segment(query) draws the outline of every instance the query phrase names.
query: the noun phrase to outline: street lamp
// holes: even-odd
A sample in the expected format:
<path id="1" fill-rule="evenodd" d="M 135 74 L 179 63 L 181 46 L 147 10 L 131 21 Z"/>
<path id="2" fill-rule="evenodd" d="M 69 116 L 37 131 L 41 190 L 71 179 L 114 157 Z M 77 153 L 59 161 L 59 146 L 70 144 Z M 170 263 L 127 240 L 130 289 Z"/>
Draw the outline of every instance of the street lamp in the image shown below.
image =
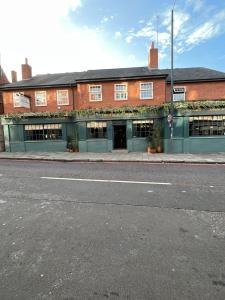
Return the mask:
<path id="1" fill-rule="evenodd" d="M 171 79 L 170 81 L 171 85 L 171 89 L 170 104 L 170 112 L 167 118 L 170 130 L 170 152 L 173 153 L 173 128 L 174 110 L 173 96 L 174 82 L 174 74 L 173 57 L 174 59 L 173 46 L 174 30 L 174 12 L 175 0 L 174 2 L 173 8 L 171 11 L 171 71 L 170 75 Z"/>

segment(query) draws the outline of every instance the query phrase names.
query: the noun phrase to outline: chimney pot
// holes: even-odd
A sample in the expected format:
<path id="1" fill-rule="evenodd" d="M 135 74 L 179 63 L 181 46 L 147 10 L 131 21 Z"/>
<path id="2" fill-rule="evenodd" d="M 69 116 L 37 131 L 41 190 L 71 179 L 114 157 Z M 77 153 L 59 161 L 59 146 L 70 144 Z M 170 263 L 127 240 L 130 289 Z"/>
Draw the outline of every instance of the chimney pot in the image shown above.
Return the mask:
<path id="1" fill-rule="evenodd" d="M 23 64 L 21 65 L 22 71 L 22 80 L 30 79 L 32 76 L 32 67 L 28 64 L 28 60 L 29 59 L 25 58 L 25 64 Z"/>
<path id="2" fill-rule="evenodd" d="M 17 82 L 17 72 L 13 70 L 11 72 L 11 76 L 12 82 Z"/>
<path id="3" fill-rule="evenodd" d="M 158 69 L 158 49 L 154 47 L 154 42 L 152 42 L 151 45 L 149 52 L 148 67 L 151 69 Z"/>

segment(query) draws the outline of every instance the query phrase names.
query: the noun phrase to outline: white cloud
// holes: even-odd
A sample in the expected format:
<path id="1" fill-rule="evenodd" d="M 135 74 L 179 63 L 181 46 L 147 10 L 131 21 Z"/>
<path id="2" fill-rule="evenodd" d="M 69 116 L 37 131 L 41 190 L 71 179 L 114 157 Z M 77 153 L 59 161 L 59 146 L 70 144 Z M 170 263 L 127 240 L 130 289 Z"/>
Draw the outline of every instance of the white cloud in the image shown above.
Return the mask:
<path id="1" fill-rule="evenodd" d="M 213 37 L 218 33 L 219 29 L 219 25 L 212 24 L 214 23 L 212 22 L 206 22 L 201 26 L 196 29 L 192 34 L 190 34 L 186 41 L 186 44 L 191 45 L 197 45 L 203 41 L 209 39 Z"/>
<path id="2" fill-rule="evenodd" d="M 114 16 L 112 15 L 108 17 L 104 16 L 106 17 L 102 17 L 104 18 L 101 20 L 101 23 L 107 23 L 109 21 L 114 19 Z"/>
<path id="3" fill-rule="evenodd" d="M 1 10 L 0 27 L 5 29 L 1 31 L 0 44 L 0 50 L 3 68 L 10 80 L 10 71 L 14 69 L 18 72 L 18 78 L 21 79 L 21 66 L 26 56 L 33 69 L 33 74 L 78 71 L 96 68 L 106 68 L 127 66 L 129 63 L 127 58 L 124 59 L 123 54 L 116 50 L 111 48 L 105 41 L 102 32 L 96 28 L 80 27 L 75 26 L 70 18 L 70 13 L 82 7 L 82 0 L 41 0 L 35 1 L 27 0 L 8 0 L 1 4 Z M 108 18 L 112 19 L 115 17 L 111 16 Z"/>
<path id="4" fill-rule="evenodd" d="M 125 39 L 126 43 L 128 43 L 128 44 L 132 42 L 133 38 L 133 36 L 131 35 L 127 36 Z"/>
<path id="5" fill-rule="evenodd" d="M 192 9 L 196 12 L 200 11 L 204 6 L 204 4 L 203 0 L 186 0 L 187 4 L 188 4 L 194 8 Z"/>
<path id="6" fill-rule="evenodd" d="M 222 10 L 221 12 L 215 15 L 211 16 L 211 20 L 207 21 L 193 30 L 192 32 L 187 35 L 185 41 L 184 39 L 184 43 L 186 47 L 183 47 L 180 51 L 180 53 L 185 52 L 183 51 L 189 50 L 203 42 L 210 39 L 214 38 L 219 35 L 224 33 L 225 31 L 225 10 Z"/>
<path id="7" fill-rule="evenodd" d="M 195 5 L 193 9 L 198 10 L 199 17 L 197 20 L 188 12 L 184 9 L 177 8 L 174 13 L 174 47 L 175 53 L 181 54 L 181 53 L 192 50 L 196 46 L 204 42 L 224 33 L 225 31 L 225 9 L 217 13 L 210 11 L 211 15 L 210 19 L 205 21 L 206 18 L 204 14 L 205 10 L 200 14 L 204 2 L 200 1 L 188 0 L 189 4 Z M 159 19 L 164 20 L 159 25 L 158 39 L 159 57 L 162 59 L 170 56 L 171 32 L 171 11 L 166 11 L 161 13 Z M 148 46 L 153 41 L 157 41 L 157 34 L 154 23 L 150 20 L 144 24 L 141 29 L 133 30 L 129 31 L 125 41 L 129 43 L 133 40 L 143 38 L 148 41 Z M 202 24 L 196 26 L 196 24 L 202 19 Z M 138 28 L 140 23 L 139 21 L 137 26 Z"/>
<path id="8" fill-rule="evenodd" d="M 115 36 L 114 34 L 115 39 L 119 39 L 123 36 L 122 35 L 120 31 L 115 32 Z"/>

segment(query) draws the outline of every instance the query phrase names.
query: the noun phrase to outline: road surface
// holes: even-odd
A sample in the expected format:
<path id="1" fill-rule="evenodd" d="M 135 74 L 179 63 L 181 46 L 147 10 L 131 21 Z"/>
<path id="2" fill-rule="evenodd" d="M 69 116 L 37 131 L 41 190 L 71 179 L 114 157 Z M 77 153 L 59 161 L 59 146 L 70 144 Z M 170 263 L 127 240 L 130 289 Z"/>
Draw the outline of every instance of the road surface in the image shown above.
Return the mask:
<path id="1" fill-rule="evenodd" d="M 225 299 L 225 165 L 201 165 L 122 163 L 80 163 L 36 162 L 1 160 L 0 165 L 0 300 L 53 299 L 71 300 L 76 299 L 139 299 L 167 300 L 204 299 Z"/>

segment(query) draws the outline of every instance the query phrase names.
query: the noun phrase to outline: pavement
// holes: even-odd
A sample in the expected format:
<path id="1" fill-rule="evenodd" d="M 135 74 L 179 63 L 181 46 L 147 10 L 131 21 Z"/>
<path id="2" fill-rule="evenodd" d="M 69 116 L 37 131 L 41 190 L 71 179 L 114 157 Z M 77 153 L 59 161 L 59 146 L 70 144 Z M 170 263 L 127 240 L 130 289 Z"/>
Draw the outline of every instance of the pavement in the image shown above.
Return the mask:
<path id="1" fill-rule="evenodd" d="M 0 152 L 0 159 L 28 160 L 53 161 L 76 162 L 133 162 L 156 163 L 170 163 L 211 164 L 225 164 L 225 153 L 193 154 L 164 154 L 166 153 L 149 154 L 144 152 L 128 153 L 124 151 L 115 151 L 112 153 L 93 153 L 89 152 L 81 153 L 59 152 Z"/>

